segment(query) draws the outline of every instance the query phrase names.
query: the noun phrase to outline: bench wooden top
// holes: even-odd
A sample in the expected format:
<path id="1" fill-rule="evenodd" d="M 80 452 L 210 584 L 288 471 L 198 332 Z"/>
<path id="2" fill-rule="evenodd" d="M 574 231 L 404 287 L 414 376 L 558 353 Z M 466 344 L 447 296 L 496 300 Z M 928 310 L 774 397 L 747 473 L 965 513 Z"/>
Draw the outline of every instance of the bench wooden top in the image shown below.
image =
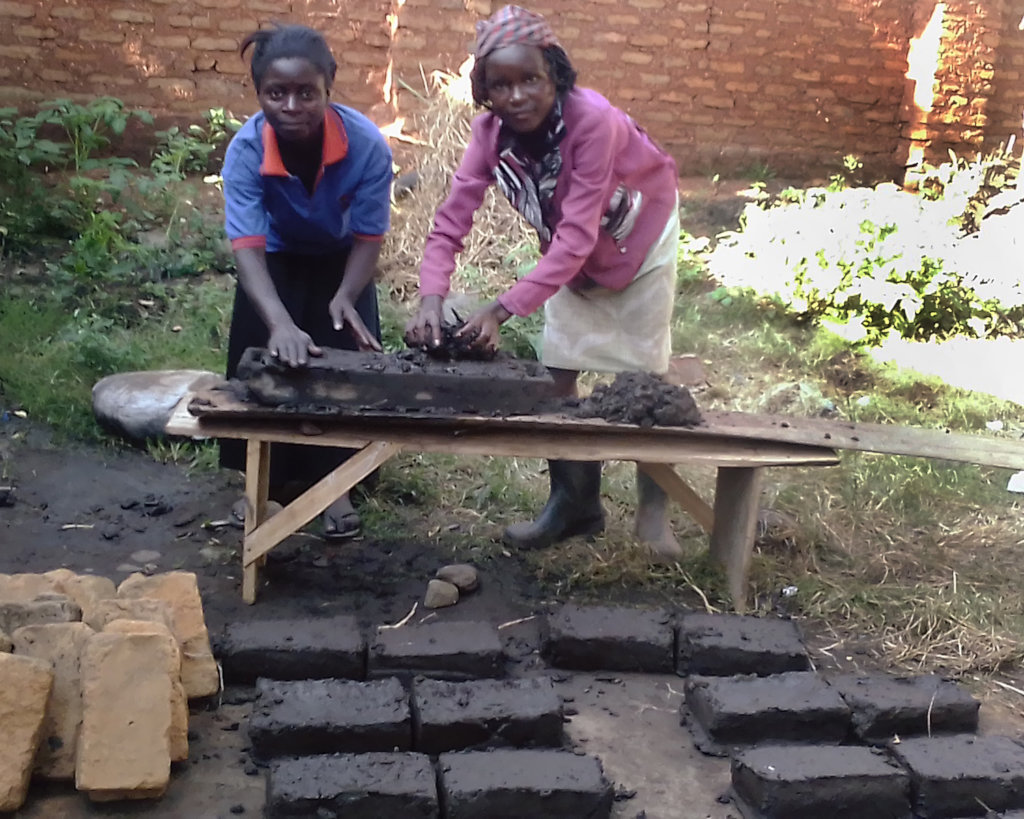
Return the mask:
<path id="1" fill-rule="evenodd" d="M 267 440 L 354 446 L 375 439 L 392 440 L 413 448 L 420 441 L 426 451 L 447 451 L 480 454 L 533 455 L 523 449 L 540 449 L 539 457 L 561 457 L 544 446 L 560 449 L 560 442 L 578 452 L 581 445 L 594 448 L 593 457 L 634 459 L 624 452 L 634 452 L 646 460 L 666 463 L 703 459 L 723 465 L 784 465 L 836 463 L 835 450 L 851 450 L 937 459 L 1024 470 L 1024 441 L 992 436 L 894 425 L 858 423 L 833 419 L 705 411 L 703 423 L 695 427 L 646 427 L 558 415 L 498 417 L 459 415 L 349 411 L 301 413 L 239 401 L 225 390 L 206 390 L 182 399 L 167 426 L 168 433 L 196 437 L 263 438 Z M 673 461 L 684 450 L 689 456 Z M 725 458 L 715 461 L 716 452 Z M 657 458 L 659 448 L 666 450 Z"/>

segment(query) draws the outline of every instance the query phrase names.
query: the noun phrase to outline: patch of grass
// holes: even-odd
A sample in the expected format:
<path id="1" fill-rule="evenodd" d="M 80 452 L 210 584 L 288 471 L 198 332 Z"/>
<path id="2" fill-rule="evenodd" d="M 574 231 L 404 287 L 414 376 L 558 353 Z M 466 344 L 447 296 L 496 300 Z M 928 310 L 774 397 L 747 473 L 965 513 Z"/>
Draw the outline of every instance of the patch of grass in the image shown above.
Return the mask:
<path id="1" fill-rule="evenodd" d="M 120 372 L 187 367 L 222 371 L 231 295 L 230 282 L 223 276 L 179 286 L 162 288 L 158 297 L 125 302 L 124 307 L 132 313 L 130 321 L 105 318 L 84 311 L 67 314 L 56 299 L 48 298 L 45 292 L 35 299 L 24 296 L 0 297 L 0 344 L 8 353 L 0 374 L 4 395 L 24 408 L 33 419 L 51 425 L 59 435 L 86 440 L 97 440 L 103 437 L 91 412 L 91 389 L 103 376 Z"/>

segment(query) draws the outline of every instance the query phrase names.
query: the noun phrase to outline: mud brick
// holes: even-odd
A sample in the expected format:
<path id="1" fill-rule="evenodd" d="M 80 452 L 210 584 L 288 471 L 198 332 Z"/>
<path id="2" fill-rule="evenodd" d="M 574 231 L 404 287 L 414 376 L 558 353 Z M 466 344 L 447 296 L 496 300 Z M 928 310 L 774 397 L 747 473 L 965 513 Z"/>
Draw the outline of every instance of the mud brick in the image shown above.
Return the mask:
<path id="1" fill-rule="evenodd" d="M 225 677 L 228 682 L 251 683 L 260 678 L 288 680 L 333 678 L 363 680 L 366 675 L 366 641 L 356 619 L 347 615 L 326 619 L 248 621 L 229 624 L 217 649 Z"/>
<path id="2" fill-rule="evenodd" d="M 431 754 L 471 748 L 476 746 L 559 747 L 563 738 L 562 705 L 550 678 L 538 677 L 509 680 L 483 680 L 463 682 L 452 682 L 417 678 L 413 686 L 412 699 L 414 726 L 413 748 L 421 752 Z"/>
<path id="3" fill-rule="evenodd" d="M 19 602 L 0 602 L 0 630 L 12 635 L 18 629 L 24 626 L 82 621 L 82 610 L 70 597 L 56 593 L 43 593 L 31 601 Z"/>
<path id="4" fill-rule="evenodd" d="M 583 670 L 603 670 L 669 673 L 674 672 L 675 631 L 670 614 L 664 611 L 616 607 L 566 605 L 547 619 L 548 631 L 544 651 L 551 665 L 560 668 Z"/>
<path id="5" fill-rule="evenodd" d="M 248 348 L 238 366 L 238 376 L 257 400 L 265 405 L 303 407 L 345 406 L 366 409 L 439 409 L 488 414 L 514 415 L 535 412 L 540 404 L 554 397 L 554 383 L 547 369 L 537 362 L 519 360 L 502 356 L 492 361 L 439 361 L 414 351 L 392 354 L 327 349 L 302 368 L 288 368 L 268 357 L 262 348 Z"/>
<path id="6" fill-rule="evenodd" d="M 36 753 L 43 735 L 45 713 L 53 682 L 53 674 L 48 662 L 37 658 L 0 653 L 0 723 L 3 740 L 0 744 L 0 812 L 17 811 L 26 798 Z"/>
<path id="7" fill-rule="evenodd" d="M 1007 737 L 958 735 L 949 737 L 912 738 L 893 745 L 892 750 L 909 772 L 913 784 L 915 816 L 922 818 L 984 816 L 986 812 L 983 805 L 994 811 L 1024 808 L 1024 748 Z"/>
<path id="8" fill-rule="evenodd" d="M 504 675 L 504 658 L 502 642 L 496 628 L 488 623 L 471 621 L 430 624 L 397 628 L 378 628 L 368 656 L 368 673 L 371 678 L 398 674 L 408 676 L 420 675 L 448 679 L 494 678 Z"/>
<path id="9" fill-rule="evenodd" d="M 254 752 L 264 758 L 281 756 L 382 751 L 409 751 L 412 746 L 412 722 L 407 692 L 398 679 L 391 679 L 363 682 L 341 680 L 259 681 L 260 696 L 250 720 L 249 732 Z"/>
<path id="10" fill-rule="evenodd" d="M 698 748 L 706 753 L 724 755 L 734 746 L 747 746 L 766 741 L 771 742 L 840 743 L 849 731 L 850 709 L 840 696 L 822 679 L 810 672 L 792 672 L 768 677 L 692 677 L 687 681 L 685 701 L 681 708 Z"/>
<path id="11" fill-rule="evenodd" d="M 45 779 L 72 780 L 75 774 L 75 755 L 82 715 L 81 681 L 80 677 L 81 655 L 88 640 L 95 632 L 83 622 L 73 622 L 27 626 L 20 629 L 12 636 L 17 656 L 31 656 L 49 663 L 53 670 L 53 684 L 47 704 L 43 730 L 43 741 L 36 756 L 35 775 Z"/>
<path id="12" fill-rule="evenodd" d="M 613 797 L 611 786 L 604 776 L 600 761 L 596 758 L 565 751 L 547 750 L 495 750 L 486 752 L 468 751 L 439 755 L 439 765 L 442 795 L 446 819 L 521 819 L 528 816 L 591 819 L 604 819 L 610 816 Z"/>
<path id="13" fill-rule="evenodd" d="M 910 814 L 910 783 L 908 775 L 879 750 L 864 747 L 766 745 L 739 753 L 732 761 L 732 787 L 735 800 L 745 819 L 865 819 L 906 819 Z"/>
<path id="14" fill-rule="evenodd" d="M 439 815 L 436 775 L 432 763 L 426 755 L 409 753 L 365 753 L 309 756 L 277 760 L 270 764 L 267 792 L 267 816 L 273 819 L 288 817 L 343 816 L 347 819 L 385 819 L 390 816 L 405 819 L 436 819 Z"/>
<path id="15" fill-rule="evenodd" d="M 936 676 L 900 677 L 881 674 L 862 675 L 850 674 L 831 677 L 829 682 L 851 707 L 853 732 L 863 741 L 880 743 L 891 739 L 896 735 L 903 737 L 939 733 L 974 733 L 977 729 L 980 703 L 967 692 L 953 683 Z"/>
<path id="16" fill-rule="evenodd" d="M 95 801 L 156 798 L 165 792 L 170 776 L 170 737 L 172 729 L 172 678 L 169 672 L 176 658 L 166 636 L 156 633 L 124 633 L 106 631 L 90 636 L 81 655 L 81 676 L 83 713 L 76 758 L 76 787 Z"/>
<path id="17" fill-rule="evenodd" d="M 138 573 L 132 574 L 118 586 L 119 598 L 148 598 L 162 601 L 170 607 L 172 619 L 172 631 L 180 646 L 182 653 L 181 677 L 188 699 L 212 696 L 218 692 L 220 685 L 220 673 L 212 652 L 196 575 L 190 572 L 173 571 L 150 576 Z"/>
<path id="18" fill-rule="evenodd" d="M 679 628 L 677 672 L 684 674 L 726 676 L 737 674 L 771 675 L 792 671 L 807 671 L 810 665 L 796 625 L 791 620 L 734 615 L 695 614 L 683 615 Z"/>

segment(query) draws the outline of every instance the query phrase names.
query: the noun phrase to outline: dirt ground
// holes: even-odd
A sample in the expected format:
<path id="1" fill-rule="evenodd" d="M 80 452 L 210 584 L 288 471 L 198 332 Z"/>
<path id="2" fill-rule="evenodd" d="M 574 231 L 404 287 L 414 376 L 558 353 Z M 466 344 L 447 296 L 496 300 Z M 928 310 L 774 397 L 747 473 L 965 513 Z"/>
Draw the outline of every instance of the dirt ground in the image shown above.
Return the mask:
<path id="1" fill-rule="evenodd" d="M 187 570 L 197 573 L 208 622 L 214 636 L 229 622 L 248 618 L 312 617 L 349 612 L 368 625 L 401 620 L 422 597 L 426 579 L 448 559 L 418 541 L 378 543 L 360 540 L 345 544 L 326 544 L 311 535 L 296 536 L 272 554 L 256 606 L 245 606 L 240 596 L 240 531 L 210 524 L 224 518 L 242 483 L 232 472 L 189 477 L 181 467 L 158 464 L 139 451 L 57 445 L 30 423 L 10 415 L 0 426 L 0 474 L 17 487 L 13 505 L 0 507 L 0 573 L 41 572 L 60 567 L 108 576 L 118 582 L 133 571 Z M 717 800 L 728 786 L 728 762 L 698 755 L 675 716 L 683 681 L 668 676 L 564 674 L 557 677 L 559 691 L 570 700 L 572 715 L 566 731 L 577 746 L 600 756 L 619 793 L 614 815 L 622 819 L 677 819 L 680 802 L 693 806 L 687 817 L 723 819 L 738 815 Z M 248 712 L 247 691 L 230 689 L 217 701 L 192 706 L 190 760 L 176 768 L 168 794 L 158 803 L 94 806 L 70 787 L 35 785 L 19 816 L 35 819 L 137 816 L 223 818 L 263 814 L 264 776 L 248 757 L 244 723 Z M 516 560 L 486 566 L 480 591 L 449 610 L 415 616 L 443 620 L 485 619 L 499 624 L 528 617 L 549 603 Z M 512 630 L 507 638 L 524 643 Z"/>
<path id="2" fill-rule="evenodd" d="M 432 546 L 417 540 L 326 544 L 311 535 L 299 535 L 271 554 L 256 606 L 245 606 L 240 598 L 240 531 L 212 523 L 225 519 L 241 488 L 241 477 L 229 473 L 190 475 L 181 467 L 156 463 L 144 453 L 125 449 L 55 445 L 46 432 L 10 414 L 0 424 L 0 485 L 16 485 L 13 505 L 0 505 L 0 572 L 41 572 L 60 567 L 108 576 L 118 582 L 133 571 L 189 570 L 197 574 L 212 635 L 235 620 L 353 614 L 367 625 L 401 620 L 422 597 L 426 579 L 449 559 Z M 566 730 L 576 746 L 600 756 L 620 795 L 615 808 L 616 819 L 738 819 L 738 811 L 719 800 L 729 784 L 728 762 L 698 755 L 676 716 L 683 682 L 673 677 L 571 674 L 559 678 L 558 688 L 574 710 Z M 192 757 L 175 771 L 168 794 L 158 803 L 94 806 L 71 788 L 34 786 L 21 816 L 33 819 L 74 819 L 91 816 L 199 817 L 213 819 L 262 815 L 264 796 L 263 772 L 249 759 L 244 724 L 249 707 L 247 691 L 229 689 L 218 701 L 195 705 L 191 721 Z M 528 617 L 550 604 L 522 564 L 511 558 L 484 567 L 481 590 L 452 609 L 426 615 L 440 620 L 486 619 L 499 624 Z M 739 213 L 743 198 L 707 186 L 689 188 L 694 207 L 684 225 L 695 235 L 713 235 Z M 820 667 L 873 668 L 872 647 L 825 633 L 811 636 L 812 655 Z M 1003 733 L 1014 712 L 986 700 L 982 723 Z"/>

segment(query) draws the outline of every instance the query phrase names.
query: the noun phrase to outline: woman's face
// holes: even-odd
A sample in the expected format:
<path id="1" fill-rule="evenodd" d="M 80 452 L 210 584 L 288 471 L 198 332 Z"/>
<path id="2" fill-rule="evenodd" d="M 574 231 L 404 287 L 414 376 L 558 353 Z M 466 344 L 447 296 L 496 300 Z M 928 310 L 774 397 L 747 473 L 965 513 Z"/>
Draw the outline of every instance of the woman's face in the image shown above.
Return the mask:
<path id="1" fill-rule="evenodd" d="M 499 116 L 507 127 L 519 134 L 528 134 L 538 129 L 545 121 L 555 102 L 556 94 L 555 86 L 550 77 L 542 49 L 534 46 L 514 45 L 497 49 L 485 58 L 485 89 L 493 112 Z"/>
<path id="2" fill-rule="evenodd" d="M 325 77 L 310 60 L 300 57 L 278 58 L 270 63 L 261 81 L 258 97 L 262 110 L 279 140 L 295 143 L 311 141 L 318 138 L 324 118 L 328 95 Z"/>

